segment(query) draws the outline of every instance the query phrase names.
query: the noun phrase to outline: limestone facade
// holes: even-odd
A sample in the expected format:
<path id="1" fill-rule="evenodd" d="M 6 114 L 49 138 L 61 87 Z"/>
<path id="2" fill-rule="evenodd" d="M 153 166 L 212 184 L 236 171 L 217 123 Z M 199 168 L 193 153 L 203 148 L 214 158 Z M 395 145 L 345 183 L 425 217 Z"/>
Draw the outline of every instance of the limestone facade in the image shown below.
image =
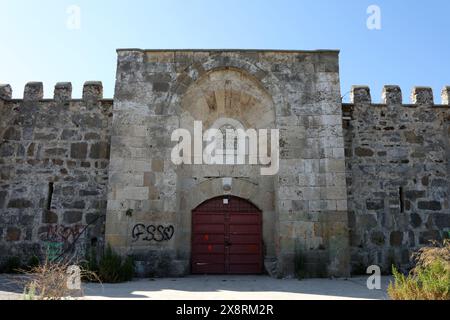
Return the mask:
<path id="1" fill-rule="evenodd" d="M 11 100 L 11 88 L 6 85 L 0 87 L 0 135 L 3 139 L 0 148 L 0 253 L 3 260 L 12 255 L 26 256 L 48 252 L 48 248 L 79 257 L 92 248 L 101 250 L 107 242 L 121 254 L 134 256 L 138 275 L 167 276 L 182 276 L 190 273 L 192 225 L 192 211 L 207 200 L 220 196 L 230 195 L 248 200 L 262 211 L 265 271 L 274 276 L 292 276 L 300 270 L 308 277 L 343 276 L 364 271 L 370 264 L 377 264 L 387 271 L 392 263 L 407 267 L 411 251 L 433 239 L 446 237 L 450 228 L 449 192 L 450 119 L 448 87 L 442 91 L 443 105 L 435 105 L 429 88 L 414 88 L 411 105 L 402 105 L 401 90 L 395 86 L 385 86 L 382 105 L 373 105 L 368 87 L 353 87 L 351 104 L 342 104 L 339 74 L 339 51 L 156 50 L 118 49 L 116 85 L 114 100 L 103 99 L 101 83 L 86 82 L 82 100 L 71 100 L 71 84 L 65 83 L 56 85 L 54 100 L 42 100 L 42 83 L 31 83 L 26 87 L 23 100 Z M 220 165 L 194 164 L 202 155 L 193 149 L 193 164 L 174 164 L 171 157 L 175 143 L 171 134 L 180 127 L 194 134 L 194 121 L 201 121 L 204 129 L 279 129 L 279 169 L 275 175 L 261 175 L 261 165 Z"/>

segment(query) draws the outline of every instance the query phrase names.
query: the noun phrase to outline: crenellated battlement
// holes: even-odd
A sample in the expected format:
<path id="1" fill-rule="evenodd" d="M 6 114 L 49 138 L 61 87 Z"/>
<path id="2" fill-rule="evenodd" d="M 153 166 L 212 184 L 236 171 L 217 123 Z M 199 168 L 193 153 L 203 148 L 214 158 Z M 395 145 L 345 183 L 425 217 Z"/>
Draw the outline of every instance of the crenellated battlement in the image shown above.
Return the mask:
<path id="1" fill-rule="evenodd" d="M 91 103 L 95 103 L 101 100 L 110 100 L 103 98 L 103 86 L 102 82 L 94 81 L 86 81 L 83 87 L 82 100 Z M 25 85 L 23 96 L 23 101 L 35 101 L 48 100 L 44 98 L 44 87 L 42 82 L 30 82 Z M 53 100 L 60 102 L 66 102 L 77 99 L 72 99 L 72 83 L 68 82 L 60 82 L 55 85 Z M 13 100 L 12 97 L 13 90 L 9 84 L 0 84 L 0 99 L 6 101 Z"/>
<path id="2" fill-rule="evenodd" d="M 414 106 L 449 106 L 450 98 L 450 86 L 444 87 L 441 92 L 441 105 L 435 104 L 434 100 L 433 89 L 430 87 L 424 87 L 418 86 L 413 88 L 410 95 L 410 104 L 403 104 L 403 97 L 401 87 L 394 85 L 384 85 L 381 96 L 381 105 L 391 105 Z M 350 104 L 373 104 L 370 89 L 368 86 L 363 86 L 357 85 L 352 87 L 350 97 Z"/>

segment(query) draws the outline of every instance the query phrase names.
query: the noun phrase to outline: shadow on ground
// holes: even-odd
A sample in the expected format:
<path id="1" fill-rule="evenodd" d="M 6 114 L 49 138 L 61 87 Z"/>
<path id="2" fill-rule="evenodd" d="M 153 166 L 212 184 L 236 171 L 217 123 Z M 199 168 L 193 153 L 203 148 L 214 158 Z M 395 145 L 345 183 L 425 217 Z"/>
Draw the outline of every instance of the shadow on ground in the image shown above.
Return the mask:
<path id="1" fill-rule="evenodd" d="M 21 275 L 6 275 L 2 274 L 0 277 L 0 300 L 21 299 L 23 294 L 25 285 L 29 279 L 29 276 Z"/>
<path id="2" fill-rule="evenodd" d="M 297 300 L 319 300 L 376 299 L 388 299 L 386 292 L 390 277 L 382 277 L 382 290 L 369 290 L 366 285 L 367 277 L 343 279 L 309 279 L 300 281 L 293 279 L 275 279 L 265 276 L 190 276 L 185 278 L 169 279 L 142 279 L 131 282 L 119 284 L 86 284 L 83 289 L 87 299 L 142 299 L 165 300 Z"/>
<path id="3" fill-rule="evenodd" d="M 140 299 L 163 300 L 336 300 L 359 299 L 388 299 L 386 292 L 391 277 L 382 277 L 382 290 L 369 290 L 366 285 L 367 278 L 363 277 L 344 279 L 308 279 L 300 281 L 295 279 L 276 279 L 265 276 L 190 276 L 183 278 L 149 279 L 139 279 L 131 282 L 116 284 L 97 284 L 91 283 L 83 284 L 83 290 L 86 299 Z M 14 275 L 0 275 L 0 300 L 20 299 L 22 295 L 26 277 Z"/>

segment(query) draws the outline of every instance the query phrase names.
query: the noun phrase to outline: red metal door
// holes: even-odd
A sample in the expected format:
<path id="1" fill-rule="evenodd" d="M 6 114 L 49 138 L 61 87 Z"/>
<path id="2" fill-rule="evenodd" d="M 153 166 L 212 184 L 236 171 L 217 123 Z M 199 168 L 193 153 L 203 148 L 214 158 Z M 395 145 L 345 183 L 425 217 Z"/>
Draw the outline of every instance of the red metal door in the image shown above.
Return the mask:
<path id="1" fill-rule="evenodd" d="M 262 253 L 262 216 L 261 211 L 248 201 L 237 197 L 223 196 L 206 201 L 192 212 L 192 274 L 257 274 L 262 273 L 263 258 Z"/>

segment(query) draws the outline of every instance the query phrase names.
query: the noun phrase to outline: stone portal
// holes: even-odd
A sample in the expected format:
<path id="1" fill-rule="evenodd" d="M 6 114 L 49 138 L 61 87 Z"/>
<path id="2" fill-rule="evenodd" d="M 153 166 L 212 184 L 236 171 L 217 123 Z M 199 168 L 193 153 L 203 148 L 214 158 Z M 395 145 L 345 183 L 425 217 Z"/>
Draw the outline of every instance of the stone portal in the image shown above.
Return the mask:
<path id="1" fill-rule="evenodd" d="M 136 256 L 144 273 L 180 275 L 191 273 L 192 240 L 193 234 L 192 211 L 205 201 L 216 197 L 233 196 L 248 200 L 262 211 L 262 231 L 264 264 L 266 271 L 273 275 L 293 275 L 300 267 L 307 275 L 348 275 L 349 264 L 344 146 L 342 128 L 338 65 L 338 53 L 333 51 L 300 52 L 238 51 L 161 51 L 119 50 L 114 112 L 106 235 L 107 241 L 119 252 Z M 259 165 L 219 165 L 189 164 L 175 165 L 171 160 L 171 153 L 175 143 L 170 139 L 174 130 L 182 128 L 194 133 L 194 121 L 201 121 L 205 129 L 279 129 L 280 157 L 279 170 L 276 175 L 262 176 Z M 236 146 L 227 142 L 223 148 L 232 150 Z M 193 157 L 203 158 L 193 147 Z M 295 264 L 301 256 L 302 265 Z"/>

